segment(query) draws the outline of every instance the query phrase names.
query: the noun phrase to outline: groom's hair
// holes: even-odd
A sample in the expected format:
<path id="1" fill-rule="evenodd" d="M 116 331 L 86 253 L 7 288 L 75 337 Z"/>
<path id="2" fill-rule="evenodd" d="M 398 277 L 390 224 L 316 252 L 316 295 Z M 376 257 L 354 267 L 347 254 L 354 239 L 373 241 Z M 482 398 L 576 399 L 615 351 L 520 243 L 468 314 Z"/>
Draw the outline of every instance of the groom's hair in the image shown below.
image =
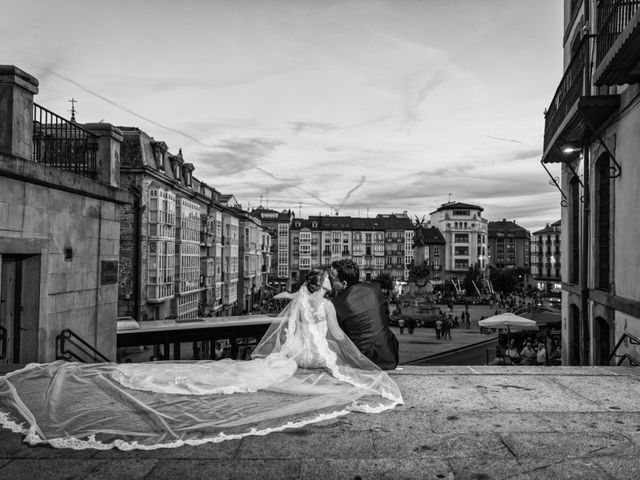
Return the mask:
<path id="1" fill-rule="evenodd" d="M 347 282 L 347 287 L 351 286 L 359 282 L 359 267 L 353 260 L 349 259 L 344 259 L 335 261 L 330 266 L 337 271 L 339 280 Z"/>

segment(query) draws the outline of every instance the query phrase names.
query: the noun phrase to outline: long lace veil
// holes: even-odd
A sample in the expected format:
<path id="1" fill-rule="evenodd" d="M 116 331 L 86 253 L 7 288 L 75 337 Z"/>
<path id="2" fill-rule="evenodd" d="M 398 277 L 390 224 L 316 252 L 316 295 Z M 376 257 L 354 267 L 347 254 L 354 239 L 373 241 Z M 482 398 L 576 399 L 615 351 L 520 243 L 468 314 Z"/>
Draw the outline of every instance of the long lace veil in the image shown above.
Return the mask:
<path id="1" fill-rule="evenodd" d="M 56 447 L 80 449 L 153 449 L 218 442 L 293 428 L 356 411 L 379 412 L 403 402 L 400 391 L 388 375 L 362 355 L 346 336 L 337 339 L 328 329 L 324 338 L 318 337 L 323 318 L 320 306 L 305 288 L 301 288 L 271 326 L 255 350 L 251 361 L 182 361 L 123 364 L 108 363 L 88 364 L 59 361 L 47 364 L 29 364 L 25 368 L 0 377 L 0 425 L 25 435 L 24 442 L 31 444 L 48 443 Z M 312 347 L 323 368 L 298 368 L 295 355 L 309 353 L 300 341 L 313 341 Z"/>

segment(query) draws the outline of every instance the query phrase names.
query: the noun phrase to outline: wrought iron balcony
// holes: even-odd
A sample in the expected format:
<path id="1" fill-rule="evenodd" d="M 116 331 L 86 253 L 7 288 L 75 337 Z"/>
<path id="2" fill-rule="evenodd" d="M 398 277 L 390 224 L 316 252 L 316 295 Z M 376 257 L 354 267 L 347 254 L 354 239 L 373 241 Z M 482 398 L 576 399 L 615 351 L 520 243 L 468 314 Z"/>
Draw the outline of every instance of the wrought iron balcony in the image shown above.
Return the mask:
<path id="1" fill-rule="evenodd" d="M 628 83 L 636 83 L 640 81 L 640 0 L 600 0 L 598 3 L 596 57 L 596 68 L 593 82 L 597 85 L 620 85 Z"/>
<path id="2" fill-rule="evenodd" d="M 97 179 L 97 137 L 77 124 L 69 121 L 34 103 L 33 108 L 33 161 L 93 179 Z"/>
<path id="3" fill-rule="evenodd" d="M 612 113 L 618 109 L 620 101 L 619 95 L 590 95 L 590 86 L 586 81 L 589 39 L 585 38 L 574 55 L 566 70 L 556 91 L 552 101 L 545 114 L 544 150 L 543 163 L 565 162 L 570 159 L 562 151 L 562 146 L 581 146 L 588 135 L 594 133 Z"/>

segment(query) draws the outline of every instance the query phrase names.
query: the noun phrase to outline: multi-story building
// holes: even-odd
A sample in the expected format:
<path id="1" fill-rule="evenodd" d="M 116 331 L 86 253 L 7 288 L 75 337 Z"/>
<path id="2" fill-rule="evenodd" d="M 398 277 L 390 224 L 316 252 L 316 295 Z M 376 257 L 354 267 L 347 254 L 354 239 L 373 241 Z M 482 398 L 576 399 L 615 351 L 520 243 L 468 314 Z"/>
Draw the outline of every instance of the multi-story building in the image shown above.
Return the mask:
<path id="1" fill-rule="evenodd" d="M 488 264 L 499 269 L 508 269 L 519 268 L 530 272 L 530 247 L 531 235 L 528 230 L 516 224 L 515 221 L 509 221 L 505 219 L 499 221 L 492 221 L 488 222 Z"/>
<path id="2" fill-rule="evenodd" d="M 289 231 L 294 215 L 291 210 L 286 210 L 279 212 L 265 208 L 261 206 L 252 211 L 252 214 L 260 219 L 263 227 L 269 230 L 270 234 L 270 262 L 268 265 L 268 284 L 276 291 L 280 291 L 290 288 L 289 245 Z"/>
<path id="3" fill-rule="evenodd" d="M 257 306 L 262 296 L 263 282 L 264 277 L 262 272 L 265 259 L 263 255 L 264 236 L 265 232 L 261 225 L 260 219 L 248 212 L 239 208 L 232 208 L 239 220 L 239 236 L 238 263 L 239 271 L 242 281 L 238 281 L 238 314 L 251 312 L 256 304 Z"/>
<path id="4" fill-rule="evenodd" d="M 446 242 L 440 230 L 433 226 L 429 227 L 420 227 L 415 230 L 414 239 L 414 258 L 413 260 L 415 265 L 423 265 L 426 263 L 429 267 L 429 279 L 432 283 L 437 284 L 443 283 L 443 268 L 446 263 Z"/>
<path id="5" fill-rule="evenodd" d="M 236 314 L 240 308 L 238 300 L 239 266 L 239 250 L 240 234 L 239 229 L 240 219 L 237 211 L 240 206 L 232 195 L 222 195 L 220 198 L 223 206 L 222 223 L 223 221 L 222 234 L 222 266 L 223 288 L 223 313 L 226 315 Z"/>
<path id="6" fill-rule="evenodd" d="M 430 213 L 430 225 L 434 226 L 440 230 L 444 237 L 447 251 L 445 257 L 443 278 L 446 282 L 450 279 L 462 281 L 471 266 L 477 265 L 481 272 L 485 272 L 488 266 L 487 240 L 488 234 L 487 220 L 481 217 L 483 207 L 457 202 L 450 202 L 441 205 L 438 209 Z"/>
<path id="7" fill-rule="evenodd" d="M 611 354 L 628 354 L 640 360 L 640 347 L 632 342 L 623 342 L 617 353 L 612 350 L 626 333 L 640 338 L 640 251 L 637 247 L 640 234 L 636 218 L 640 201 L 637 184 L 640 173 L 639 152 L 640 105 L 637 101 L 640 83 L 640 2 L 607 0 L 565 0 L 564 74 L 546 112 L 542 164 L 562 163 L 560 187 L 563 207 L 561 212 L 563 363 L 572 365 L 609 364 Z"/>
<path id="8" fill-rule="evenodd" d="M 544 292 L 559 292 L 561 288 L 561 222 L 560 220 L 551 224 L 547 224 L 545 228 L 532 233 L 531 244 L 531 275 L 533 279 L 535 287 Z"/>
<path id="9" fill-rule="evenodd" d="M 361 281 L 371 281 L 384 272 L 389 273 L 394 279 L 406 280 L 408 273 L 408 266 L 413 260 L 413 226 L 407 214 L 392 214 L 390 215 L 378 215 L 373 218 L 314 216 L 307 219 L 294 219 L 291 228 L 291 277 L 294 282 L 299 280 L 311 268 L 321 266 L 329 266 L 333 261 L 344 258 L 351 258 L 360 268 Z"/>

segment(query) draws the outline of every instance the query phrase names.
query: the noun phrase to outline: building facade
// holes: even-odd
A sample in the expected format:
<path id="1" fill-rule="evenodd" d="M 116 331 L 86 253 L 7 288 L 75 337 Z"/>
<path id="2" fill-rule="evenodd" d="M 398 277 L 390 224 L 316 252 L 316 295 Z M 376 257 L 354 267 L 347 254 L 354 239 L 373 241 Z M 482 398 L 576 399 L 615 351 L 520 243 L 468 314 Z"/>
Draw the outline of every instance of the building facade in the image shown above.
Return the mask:
<path id="1" fill-rule="evenodd" d="M 504 219 L 500 221 L 488 221 L 488 261 L 489 265 L 499 269 L 508 269 L 519 268 L 530 272 L 531 262 L 531 235 L 528 230 L 516 224 L 515 221 L 508 221 Z"/>
<path id="2" fill-rule="evenodd" d="M 478 206 L 456 202 L 450 202 L 441 205 L 438 209 L 430 213 L 430 225 L 438 228 L 444 237 L 447 249 L 444 266 L 444 281 L 457 280 L 462 281 L 471 266 L 477 265 L 481 272 L 485 272 L 488 267 L 488 222 L 481 215 L 484 208 Z"/>
<path id="3" fill-rule="evenodd" d="M 561 269 L 562 265 L 561 258 L 561 221 L 559 220 L 532 234 L 531 247 L 531 274 L 534 286 L 543 292 L 559 292 L 561 289 Z"/>
<path id="4" fill-rule="evenodd" d="M 640 23 L 640 3 L 609 0 L 565 0 L 563 49 L 565 72 L 546 111 L 542 166 L 555 162 L 562 165 L 560 188 L 563 208 L 561 213 L 563 363 L 571 365 L 609 364 L 616 360 L 609 356 L 626 354 L 640 360 L 640 348 L 625 336 L 640 337 L 640 251 L 637 247 L 640 230 L 636 218 L 640 199 L 636 184 L 640 174 L 637 153 L 640 149 L 640 106 L 636 100 L 639 93 Z M 615 344 L 622 339 L 620 349 L 614 353 Z"/>
<path id="5" fill-rule="evenodd" d="M 371 281 L 382 273 L 388 273 L 394 280 L 406 280 L 408 276 L 408 268 L 413 260 L 413 226 L 407 214 L 381 215 L 371 218 L 364 218 L 345 216 L 313 216 L 306 219 L 295 218 L 292 223 L 290 243 L 291 255 L 291 279 L 294 283 L 300 280 L 310 268 L 328 266 L 334 261 L 344 258 L 351 258 L 359 267 L 362 281 Z"/>
<path id="6" fill-rule="evenodd" d="M 430 227 L 422 227 L 416 228 L 414 236 L 414 264 L 418 266 L 426 264 L 429 268 L 429 280 L 434 284 L 443 284 L 443 271 L 446 264 L 446 242 L 440 230 L 433 226 Z"/>
<path id="7" fill-rule="evenodd" d="M 274 292 L 286 290 L 290 288 L 289 241 L 289 231 L 295 214 L 290 210 L 286 210 L 279 212 L 261 206 L 251 212 L 260 219 L 263 227 L 269 231 L 270 235 L 270 263 L 268 263 L 268 284 Z"/>
<path id="8" fill-rule="evenodd" d="M 116 361 L 116 326 L 119 272 L 118 265 L 121 208 L 133 201 L 132 195 L 121 188 L 119 180 L 121 131 L 108 123 L 80 124 L 69 121 L 34 103 L 34 95 L 38 93 L 38 80 L 14 66 L 2 65 L 0 71 L 0 225 L 0 363 L 52 362 L 59 358 L 86 361 Z M 105 357 L 79 356 L 82 352 L 71 347 L 68 354 L 62 351 L 62 339 L 77 336 Z"/>

